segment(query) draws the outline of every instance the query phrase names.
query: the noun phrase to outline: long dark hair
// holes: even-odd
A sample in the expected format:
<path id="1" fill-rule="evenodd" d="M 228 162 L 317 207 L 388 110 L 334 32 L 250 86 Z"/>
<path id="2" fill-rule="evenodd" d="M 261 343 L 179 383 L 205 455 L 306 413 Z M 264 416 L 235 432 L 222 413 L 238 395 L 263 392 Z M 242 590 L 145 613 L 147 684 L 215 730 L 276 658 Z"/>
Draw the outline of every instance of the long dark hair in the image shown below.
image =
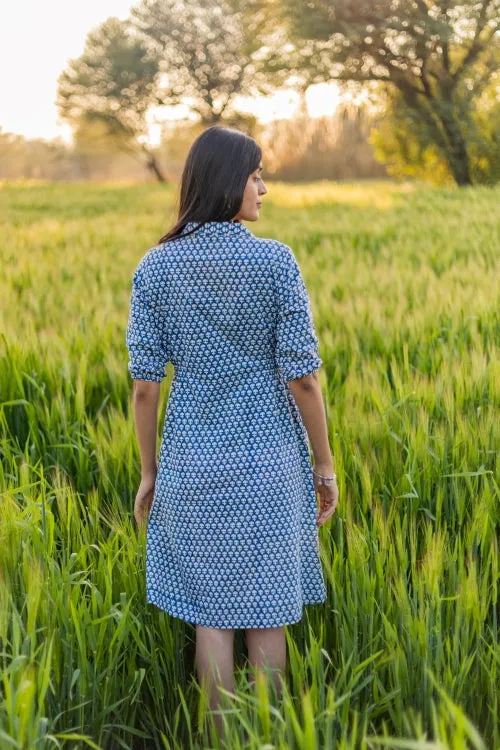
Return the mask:
<path id="1" fill-rule="evenodd" d="M 164 243 L 180 235 L 187 222 L 201 222 L 200 227 L 195 227 L 189 234 L 199 229 L 203 223 L 214 221 L 231 221 L 241 208 L 244 190 L 249 176 L 259 167 L 262 154 L 261 149 L 253 138 L 235 129 L 215 125 L 208 128 L 196 138 L 189 151 L 183 170 L 180 189 L 180 200 L 177 223 L 158 241 Z"/>

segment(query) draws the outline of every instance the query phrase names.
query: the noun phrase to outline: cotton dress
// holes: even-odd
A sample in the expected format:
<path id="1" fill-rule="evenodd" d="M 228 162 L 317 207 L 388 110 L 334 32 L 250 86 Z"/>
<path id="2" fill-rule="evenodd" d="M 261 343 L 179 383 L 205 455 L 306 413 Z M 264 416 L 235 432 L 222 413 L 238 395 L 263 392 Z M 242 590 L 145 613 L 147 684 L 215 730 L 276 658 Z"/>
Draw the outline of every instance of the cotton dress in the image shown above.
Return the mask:
<path id="1" fill-rule="evenodd" d="M 266 628 L 299 622 L 304 604 L 325 602 L 326 592 L 318 545 L 317 508 L 307 432 L 287 381 L 316 371 L 322 364 L 307 290 L 292 248 L 276 240 L 259 238 L 237 220 L 205 223 L 188 222 L 179 238 L 149 249 L 137 265 L 133 277 L 126 340 L 129 355 L 128 370 L 133 379 L 162 382 L 168 361 L 173 364 L 174 372 L 164 421 L 153 502 L 148 518 L 146 549 L 146 601 L 187 622 L 218 628 Z"/>

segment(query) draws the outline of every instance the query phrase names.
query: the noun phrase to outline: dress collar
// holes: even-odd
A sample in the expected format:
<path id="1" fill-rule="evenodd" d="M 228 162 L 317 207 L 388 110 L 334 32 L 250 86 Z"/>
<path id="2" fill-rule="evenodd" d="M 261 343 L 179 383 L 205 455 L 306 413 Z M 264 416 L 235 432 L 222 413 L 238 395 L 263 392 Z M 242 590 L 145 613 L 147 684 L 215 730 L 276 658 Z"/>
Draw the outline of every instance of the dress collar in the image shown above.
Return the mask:
<path id="1" fill-rule="evenodd" d="M 213 233 L 218 233 L 227 234 L 238 233 L 249 230 L 239 221 L 209 221 L 204 223 L 191 221 L 186 223 L 183 229 L 183 233 L 188 232 L 198 227 L 200 228 L 195 233 L 206 231 Z"/>

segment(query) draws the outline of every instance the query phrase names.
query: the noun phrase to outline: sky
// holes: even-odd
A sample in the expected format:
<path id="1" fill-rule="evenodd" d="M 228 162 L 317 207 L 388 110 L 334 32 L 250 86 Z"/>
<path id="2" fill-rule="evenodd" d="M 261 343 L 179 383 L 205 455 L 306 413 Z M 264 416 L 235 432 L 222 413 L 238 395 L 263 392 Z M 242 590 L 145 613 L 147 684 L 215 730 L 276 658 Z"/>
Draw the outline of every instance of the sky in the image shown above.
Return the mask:
<path id="1" fill-rule="evenodd" d="M 0 11 L 0 129 L 4 132 L 49 139 L 59 136 L 69 142 L 71 135 L 70 126 L 59 121 L 55 102 L 58 76 L 68 60 L 82 55 L 87 33 L 111 15 L 126 19 L 133 1 L 129 0 L 85 0 L 79 3 L 68 0 L 19 0 L 12 2 L 5 1 Z M 300 101 L 295 91 L 279 91 L 265 100 L 241 100 L 241 109 L 256 112 L 259 119 L 265 122 L 278 117 L 291 117 Z M 309 88 L 307 95 L 308 112 L 312 117 L 333 113 L 339 99 L 335 84 L 320 84 Z M 178 108 L 169 112 L 169 117 L 181 116 L 183 110 Z"/>

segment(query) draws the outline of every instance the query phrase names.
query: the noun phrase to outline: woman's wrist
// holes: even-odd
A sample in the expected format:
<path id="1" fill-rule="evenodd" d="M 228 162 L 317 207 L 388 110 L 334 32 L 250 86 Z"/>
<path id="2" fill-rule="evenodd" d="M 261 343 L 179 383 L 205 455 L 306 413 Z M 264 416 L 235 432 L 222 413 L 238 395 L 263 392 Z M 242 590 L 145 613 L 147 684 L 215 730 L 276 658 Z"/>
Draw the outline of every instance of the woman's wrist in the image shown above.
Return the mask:
<path id="1" fill-rule="evenodd" d="M 315 472 L 324 476 L 332 476 L 335 472 L 334 462 L 331 458 L 329 461 L 318 461 L 314 460 L 313 464 L 313 468 Z"/>
<path id="2" fill-rule="evenodd" d="M 147 481 L 154 480 L 156 477 L 158 469 L 157 462 L 151 466 L 143 467 L 141 471 L 141 481 Z"/>

